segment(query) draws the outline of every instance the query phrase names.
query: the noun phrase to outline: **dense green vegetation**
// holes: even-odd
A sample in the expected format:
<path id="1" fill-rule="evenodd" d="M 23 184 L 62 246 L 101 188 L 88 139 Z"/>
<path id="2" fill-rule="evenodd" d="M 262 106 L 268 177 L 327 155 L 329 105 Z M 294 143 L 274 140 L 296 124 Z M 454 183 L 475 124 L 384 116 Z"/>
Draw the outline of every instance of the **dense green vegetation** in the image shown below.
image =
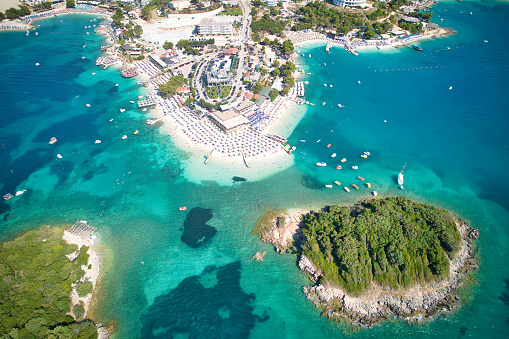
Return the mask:
<path id="1" fill-rule="evenodd" d="M 383 199 L 375 199 L 364 202 L 351 208 L 335 206 L 328 207 L 325 211 L 312 213 L 305 216 L 303 229 L 304 239 L 302 246 L 303 253 L 323 272 L 325 280 L 344 287 L 350 293 L 357 294 L 363 291 L 373 281 L 381 285 L 387 285 L 396 289 L 400 286 L 406 287 L 414 284 L 440 280 L 449 274 L 449 261 L 460 248 L 461 238 L 453 218 L 448 212 L 434 207 L 416 203 L 401 197 Z"/>
<path id="2" fill-rule="evenodd" d="M 0 245 L 0 338 L 97 338 L 96 326 L 90 321 L 77 322 L 67 314 L 70 310 L 71 305 L 70 300 L 71 284 L 75 283 L 85 274 L 78 264 L 78 259 L 72 262 L 65 255 L 77 250 L 78 246 L 67 244 L 61 237 L 64 231 L 59 228 L 44 228 L 34 231 L 30 231 L 18 238 Z M 82 248 L 78 257 L 80 261 L 87 257 L 83 254 L 88 248 Z"/>
<path id="3" fill-rule="evenodd" d="M 283 36 L 285 29 L 287 25 L 287 21 L 283 20 L 273 20 L 269 13 L 265 13 L 259 20 L 255 21 L 254 18 L 250 25 L 253 35 L 261 31 L 280 36 Z"/>
<path id="4" fill-rule="evenodd" d="M 210 86 L 212 87 L 207 87 L 206 91 L 207 95 L 210 99 L 217 99 L 218 97 L 218 86 Z"/>
<path id="5" fill-rule="evenodd" d="M 25 16 L 30 14 L 30 10 L 27 6 L 23 5 L 21 5 L 19 9 L 12 7 L 14 8 L 10 8 L 5 11 L 5 17 L 12 20 L 13 19 L 14 19 Z"/>
<path id="6" fill-rule="evenodd" d="M 158 87 L 159 92 L 163 97 L 167 97 L 170 95 L 172 96 L 176 94 L 177 88 L 183 86 L 185 82 L 183 76 L 181 75 L 175 75 L 165 84 L 160 84 Z"/>

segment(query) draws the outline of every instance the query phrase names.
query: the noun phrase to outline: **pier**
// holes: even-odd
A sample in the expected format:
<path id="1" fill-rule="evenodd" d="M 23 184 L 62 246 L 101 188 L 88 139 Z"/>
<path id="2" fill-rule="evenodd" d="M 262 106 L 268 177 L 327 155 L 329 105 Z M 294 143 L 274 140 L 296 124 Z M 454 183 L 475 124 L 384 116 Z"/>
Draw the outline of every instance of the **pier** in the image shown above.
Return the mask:
<path id="1" fill-rule="evenodd" d="M 83 220 L 79 220 L 67 231 L 73 235 L 80 237 L 84 240 L 88 240 L 93 234 L 97 229 L 91 225 L 86 222 L 88 221 Z"/>
<path id="2" fill-rule="evenodd" d="M 206 154 L 206 159 L 204 163 L 207 164 L 211 158 L 213 151 L 214 153 L 215 148 L 215 146 L 207 156 Z"/>
<path id="3" fill-rule="evenodd" d="M 250 166 L 247 161 L 244 153 L 242 151 L 242 157 L 245 164 L 247 168 L 250 168 Z"/>
<path id="4" fill-rule="evenodd" d="M 138 101 L 137 106 L 139 108 L 155 105 L 157 103 L 153 98 L 149 98 L 145 100 L 142 100 Z"/>

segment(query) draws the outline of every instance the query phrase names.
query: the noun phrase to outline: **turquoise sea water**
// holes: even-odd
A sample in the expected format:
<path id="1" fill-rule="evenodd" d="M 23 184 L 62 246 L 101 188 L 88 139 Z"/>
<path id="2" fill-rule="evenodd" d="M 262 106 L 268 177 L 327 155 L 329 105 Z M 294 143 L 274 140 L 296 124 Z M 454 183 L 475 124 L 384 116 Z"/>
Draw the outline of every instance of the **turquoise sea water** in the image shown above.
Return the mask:
<path id="1" fill-rule="evenodd" d="M 145 124 L 146 115 L 129 103 L 144 91 L 133 79 L 123 79 L 114 68 L 105 70 L 94 65 L 104 38 L 84 28 L 94 16 L 66 16 L 39 21 L 38 36 L 21 32 L 0 33 L 0 193 L 27 189 L 25 194 L 0 204 L 2 240 L 11 238 L 20 232 L 46 224 L 62 226 L 83 218 L 97 226 L 106 257 L 99 303 L 101 320 L 116 319 L 119 338 L 163 337 L 290 338 L 345 337 L 507 337 L 509 333 L 508 209 L 509 125 L 508 114 L 509 38 L 502 32 L 509 10 L 507 2 L 444 2 L 434 7 L 435 21 L 459 31 L 455 36 L 421 42 L 422 52 L 411 50 L 363 51 L 356 57 L 336 47 L 328 55 L 323 47 L 300 49 L 306 56 L 297 60 L 309 73 L 306 98 L 314 103 L 289 138 L 297 147 L 294 167 L 259 181 L 240 181 L 225 185 L 209 181 L 198 184 L 186 180 L 187 171 L 205 172 L 206 166 L 184 169 L 181 161 L 190 155 L 175 148 L 168 136 Z M 295 256 L 278 254 L 250 233 L 256 220 L 267 208 L 317 207 L 333 203 L 350 204 L 370 194 L 365 186 L 348 194 L 339 189 L 325 190 L 322 185 L 338 180 L 345 184 L 359 183 L 358 174 L 366 178 L 381 195 L 400 195 L 447 208 L 480 230 L 479 249 L 481 267 L 460 311 L 416 327 L 395 321 L 345 335 L 342 325 L 328 321 L 306 300 L 300 289 L 310 281 L 297 269 Z M 348 160 L 340 171 L 333 169 L 332 151 Z M 406 162 L 404 191 L 397 189 L 396 176 Z M 250 260 L 257 250 L 267 250 L 263 264 Z M 318 169 L 316 161 L 326 161 L 330 166 Z M 373 155 L 364 160 L 358 156 L 368 150 Z M 47 145 L 53 135 L 59 140 L 55 145 Z M 226 172 L 229 178 L 242 173 Z M 188 211 L 177 211 L 184 204 Z"/>

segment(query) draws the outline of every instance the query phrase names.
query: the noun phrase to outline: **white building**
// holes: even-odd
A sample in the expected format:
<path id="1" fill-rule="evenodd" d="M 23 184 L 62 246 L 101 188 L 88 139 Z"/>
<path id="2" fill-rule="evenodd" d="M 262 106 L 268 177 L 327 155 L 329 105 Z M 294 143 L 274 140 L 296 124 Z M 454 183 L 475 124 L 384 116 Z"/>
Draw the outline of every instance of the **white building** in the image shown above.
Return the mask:
<path id="1" fill-rule="evenodd" d="M 338 6 L 347 7 L 362 7 L 366 5 L 366 0 L 333 0 L 333 4 Z"/>
<path id="2" fill-rule="evenodd" d="M 187 8 L 189 8 L 191 4 L 189 0 L 175 0 L 170 2 L 169 2 L 168 6 L 173 10 L 179 10 Z"/>
<path id="3" fill-rule="evenodd" d="M 203 18 L 198 25 L 198 34 L 202 35 L 209 34 L 220 34 L 225 35 L 232 34 L 233 30 L 232 24 L 229 22 L 214 22 L 212 18 Z"/>

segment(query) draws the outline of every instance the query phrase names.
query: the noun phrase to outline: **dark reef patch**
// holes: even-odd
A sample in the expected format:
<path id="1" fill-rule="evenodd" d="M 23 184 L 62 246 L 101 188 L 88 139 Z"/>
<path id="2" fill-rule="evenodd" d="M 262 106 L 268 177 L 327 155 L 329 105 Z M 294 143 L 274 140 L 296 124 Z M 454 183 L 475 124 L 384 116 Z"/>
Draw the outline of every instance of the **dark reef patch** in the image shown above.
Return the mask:
<path id="1" fill-rule="evenodd" d="M 221 267 L 210 266 L 199 276 L 194 276 L 186 278 L 174 289 L 167 294 L 159 296 L 155 299 L 154 303 L 142 317 L 143 327 L 141 333 L 141 338 L 171 338 L 183 336 L 190 338 L 248 338 L 257 321 L 262 322 L 268 320 L 268 314 L 261 317 L 254 314 L 251 303 L 255 298 L 255 294 L 246 294 L 240 286 L 241 268 L 241 263 L 238 261 Z"/>
<path id="2" fill-rule="evenodd" d="M 242 177 L 235 176 L 231 179 L 235 182 L 244 182 L 248 180 Z"/>
<path id="3" fill-rule="evenodd" d="M 196 207 L 191 210 L 188 214 L 184 223 L 184 230 L 182 235 L 181 240 L 189 246 L 193 248 L 198 248 L 206 245 L 210 243 L 212 238 L 217 232 L 215 228 L 211 226 L 206 224 L 213 216 L 211 209 L 207 209 Z"/>

